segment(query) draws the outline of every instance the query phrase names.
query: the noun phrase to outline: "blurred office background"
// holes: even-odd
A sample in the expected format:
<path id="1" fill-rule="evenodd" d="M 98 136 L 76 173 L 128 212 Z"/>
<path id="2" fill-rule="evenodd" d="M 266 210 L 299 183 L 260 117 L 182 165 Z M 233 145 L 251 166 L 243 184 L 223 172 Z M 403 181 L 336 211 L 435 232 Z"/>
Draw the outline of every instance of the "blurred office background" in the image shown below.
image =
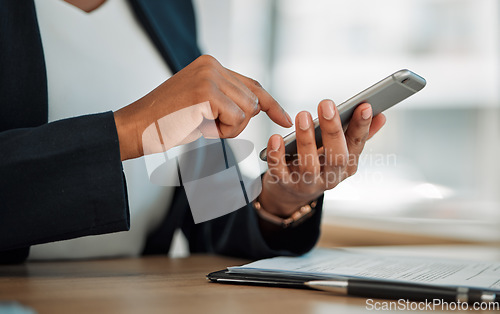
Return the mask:
<path id="1" fill-rule="evenodd" d="M 331 98 L 338 104 L 395 71 L 406 67 L 426 78 L 428 84 L 421 92 L 386 112 L 388 120 L 383 130 L 368 143 L 357 174 L 325 194 L 325 225 L 350 225 L 354 227 L 434 236 L 469 241 L 500 241 L 500 35 L 500 2 L 496 0 L 341 0 L 195 0 L 195 8 L 198 14 L 199 42 L 204 52 L 214 55 L 223 65 L 260 81 L 293 116 L 302 110 L 309 110 L 315 117 L 317 103 L 323 98 Z M 265 115 L 260 114 L 240 136 L 252 140 L 258 151 L 265 146 L 272 133 L 288 134 L 289 130 L 272 125 Z"/>

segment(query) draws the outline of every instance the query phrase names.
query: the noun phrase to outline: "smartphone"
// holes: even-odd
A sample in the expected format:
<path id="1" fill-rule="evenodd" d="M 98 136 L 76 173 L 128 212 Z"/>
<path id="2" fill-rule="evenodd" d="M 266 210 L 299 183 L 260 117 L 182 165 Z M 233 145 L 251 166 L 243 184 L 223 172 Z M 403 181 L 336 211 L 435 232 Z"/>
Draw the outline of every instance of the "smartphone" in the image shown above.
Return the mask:
<path id="1" fill-rule="evenodd" d="M 422 77 L 411 71 L 406 69 L 402 69 L 394 73 L 337 106 L 344 131 L 345 131 L 356 107 L 363 103 L 370 103 L 373 111 L 373 117 L 400 102 L 419 91 L 426 85 L 426 80 Z M 293 132 L 284 137 L 286 159 L 289 160 L 293 159 L 297 152 L 296 139 L 296 134 Z M 314 121 L 316 143 L 318 148 L 322 146 L 322 140 L 321 131 L 317 117 Z M 260 152 L 260 157 L 263 161 L 267 161 L 267 147 Z"/>

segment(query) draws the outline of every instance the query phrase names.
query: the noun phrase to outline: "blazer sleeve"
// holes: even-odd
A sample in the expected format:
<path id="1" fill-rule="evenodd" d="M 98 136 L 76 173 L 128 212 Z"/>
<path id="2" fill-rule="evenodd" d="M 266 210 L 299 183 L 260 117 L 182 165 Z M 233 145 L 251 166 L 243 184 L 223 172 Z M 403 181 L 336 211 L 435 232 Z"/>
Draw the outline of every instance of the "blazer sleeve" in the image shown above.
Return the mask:
<path id="1" fill-rule="evenodd" d="M 15 129 L 0 132 L 0 261 L 7 261 L 14 256 L 28 255 L 23 249 L 31 245 L 84 236 L 128 230 L 130 225 L 125 180 L 122 169 L 117 132 L 112 111 L 62 120 L 31 128 Z"/>
<path id="2" fill-rule="evenodd" d="M 258 216 L 251 203 L 232 213 L 204 223 L 193 225 L 193 230 L 183 230 L 190 242 L 190 251 L 195 252 L 207 252 L 251 259 L 258 259 L 281 255 L 290 256 L 304 254 L 313 248 L 319 239 L 323 197 L 318 198 L 317 208 L 314 215 L 298 226 L 286 229 L 280 229 L 270 234 L 264 234 L 260 228 Z"/>
<path id="3" fill-rule="evenodd" d="M 315 213 L 300 225 L 292 228 L 281 229 L 271 232 L 262 230 L 260 226 L 260 220 L 253 205 L 249 203 L 236 211 L 218 218 L 199 224 L 194 224 L 192 216 L 188 214 L 184 216 L 183 231 L 190 242 L 190 251 L 195 252 L 207 252 L 253 259 L 257 259 L 280 255 L 301 255 L 312 249 L 319 239 L 323 200 L 323 194 L 318 200 Z M 226 167 L 240 167 L 231 146 L 226 146 Z M 189 206 L 187 212 L 189 213 Z M 184 227 L 191 226 L 191 228 Z"/>

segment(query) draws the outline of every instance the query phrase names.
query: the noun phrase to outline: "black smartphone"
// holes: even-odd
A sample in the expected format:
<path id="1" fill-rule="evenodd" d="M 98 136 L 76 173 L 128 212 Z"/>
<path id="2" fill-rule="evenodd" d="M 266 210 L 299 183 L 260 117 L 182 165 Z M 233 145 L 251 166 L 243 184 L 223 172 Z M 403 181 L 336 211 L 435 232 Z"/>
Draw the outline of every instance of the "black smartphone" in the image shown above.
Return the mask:
<path id="1" fill-rule="evenodd" d="M 346 129 L 356 107 L 363 103 L 371 103 L 374 116 L 393 106 L 398 103 L 421 90 L 427 84 L 424 78 L 409 70 L 403 69 L 394 73 L 354 96 L 337 106 L 344 130 Z M 285 152 L 287 160 L 293 159 L 297 152 L 296 139 L 296 134 L 293 132 L 284 137 L 285 148 Z M 314 121 L 316 143 L 318 148 L 322 146 L 322 140 L 321 131 L 317 117 Z M 267 161 L 267 147 L 260 152 L 260 157 L 263 161 Z"/>

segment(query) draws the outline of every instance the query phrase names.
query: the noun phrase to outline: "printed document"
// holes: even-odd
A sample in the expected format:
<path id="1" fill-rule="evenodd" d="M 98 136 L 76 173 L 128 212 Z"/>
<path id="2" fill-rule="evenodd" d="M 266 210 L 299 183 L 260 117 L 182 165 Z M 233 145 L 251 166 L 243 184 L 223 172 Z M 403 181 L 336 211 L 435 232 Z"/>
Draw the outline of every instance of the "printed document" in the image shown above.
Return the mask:
<path id="1" fill-rule="evenodd" d="M 229 273 L 242 273 L 283 275 L 285 277 L 290 275 L 311 276 L 322 278 L 333 278 L 342 277 L 386 280 L 410 283 L 416 283 L 456 287 L 460 286 L 496 290 L 500 291 L 500 262 L 487 261 L 483 262 L 464 260 L 408 256 L 400 256 L 371 253 L 361 253 L 354 250 L 344 249 L 325 249 L 319 248 L 299 257 L 278 257 L 265 259 L 237 267 L 228 267 Z"/>

